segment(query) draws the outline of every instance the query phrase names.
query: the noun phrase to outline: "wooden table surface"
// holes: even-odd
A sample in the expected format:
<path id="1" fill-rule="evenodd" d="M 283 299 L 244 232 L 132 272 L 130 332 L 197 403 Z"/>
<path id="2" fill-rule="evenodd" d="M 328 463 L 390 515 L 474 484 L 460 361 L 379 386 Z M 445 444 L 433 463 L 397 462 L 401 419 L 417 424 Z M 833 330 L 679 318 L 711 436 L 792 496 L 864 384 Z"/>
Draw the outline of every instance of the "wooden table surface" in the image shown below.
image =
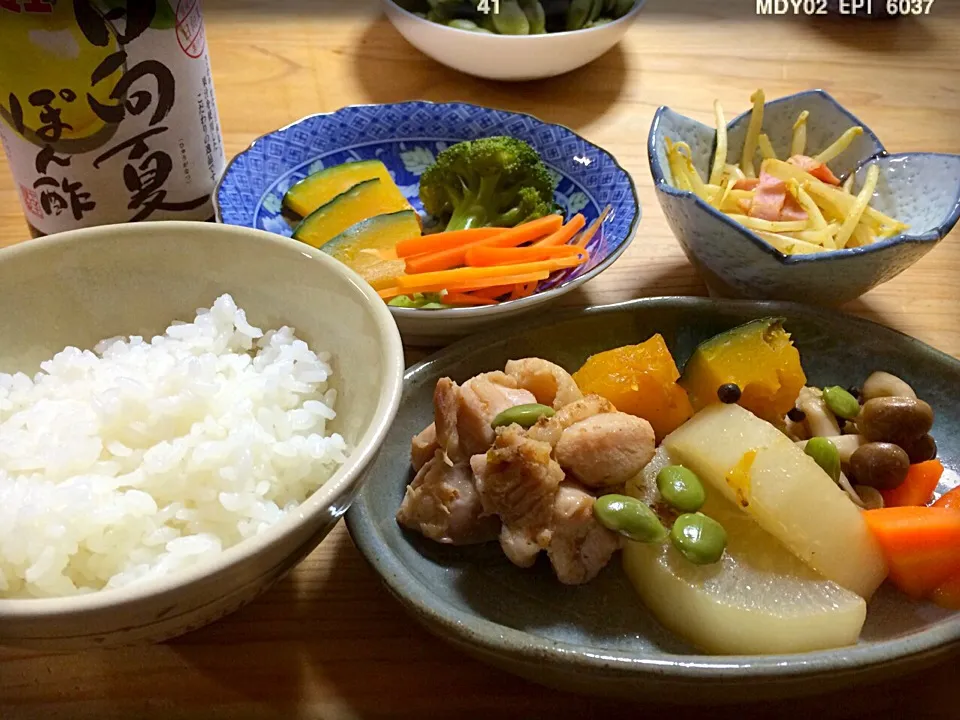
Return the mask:
<path id="1" fill-rule="evenodd" d="M 565 301 L 569 304 L 605 303 L 652 295 L 704 294 L 705 290 L 671 235 L 654 195 L 644 149 L 653 111 L 662 103 L 709 123 L 715 97 L 732 113 L 747 107 L 749 95 L 761 86 L 771 98 L 818 86 L 828 90 L 866 121 L 892 151 L 960 152 L 960 71 L 960 25 L 942 0 L 936 2 L 929 18 L 869 23 L 845 18 L 755 17 L 752 0 L 729 0 L 723 4 L 652 0 L 620 47 L 568 77 L 519 86 L 471 79 L 436 64 L 408 46 L 380 14 L 376 0 L 205 0 L 207 31 L 219 109 L 228 157 L 241 150 L 255 137 L 306 115 L 352 104 L 424 99 L 443 101 L 462 100 L 536 114 L 546 120 L 565 124 L 613 152 L 637 181 L 644 215 L 636 240 L 616 265 Z M 359 555 L 341 523 L 309 558 L 265 596 L 229 618 L 164 645 L 58 656 L 0 649 L 0 718 L 190 718 L 551 717 L 606 717 L 668 712 L 679 718 L 694 712 L 650 706 L 634 707 L 544 689 L 475 662 L 426 633 L 406 617 Z M 909 333 L 952 355 L 960 356 L 960 315 L 957 311 L 960 246 L 957 232 L 912 268 L 844 309 Z M 956 671 L 945 665 L 898 682 L 795 703 L 704 710 L 712 717 L 960 717 L 952 687 Z M 28 236 L 8 171 L 0 167 L 0 246 Z"/>

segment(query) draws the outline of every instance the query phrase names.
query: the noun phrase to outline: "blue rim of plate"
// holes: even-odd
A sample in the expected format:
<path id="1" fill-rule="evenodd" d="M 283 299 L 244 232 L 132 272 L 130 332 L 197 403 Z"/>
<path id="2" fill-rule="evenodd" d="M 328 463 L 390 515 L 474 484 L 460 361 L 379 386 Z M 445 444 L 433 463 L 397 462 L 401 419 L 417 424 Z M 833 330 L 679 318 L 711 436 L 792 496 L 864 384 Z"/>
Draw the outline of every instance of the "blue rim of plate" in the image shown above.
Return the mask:
<path id="1" fill-rule="evenodd" d="M 532 114 L 462 102 L 436 102 L 425 100 L 412 100 L 395 103 L 377 103 L 348 105 L 331 112 L 308 115 L 273 131 L 258 136 L 243 150 L 230 159 L 212 194 L 216 221 L 225 224 L 240 224 L 246 227 L 254 227 L 247 222 L 235 223 L 225 221 L 221 205 L 221 195 L 236 162 L 259 143 L 270 137 L 293 130 L 301 124 L 319 118 L 329 118 L 346 111 L 354 111 L 366 108 L 413 108 L 418 106 L 464 108 L 476 111 L 494 112 L 531 121 L 542 127 L 557 128 L 608 160 L 611 166 L 625 179 L 634 212 L 621 242 L 596 264 L 576 275 L 578 268 L 559 272 L 547 280 L 550 286 L 537 290 L 533 295 L 520 299 L 503 301 L 494 306 L 482 306 L 424 311 L 408 308 L 390 307 L 390 311 L 400 317 L 423 317 L 425 312 L 438 318 L 466 318 L 500 311 L 533 301 L 538 303 L 567 292 L 591 280 L 612 265 L 630 245 L 636 235 L 642 216 L 642 210 L 633 176 L 619 163 L 616 156 L 565 125 L 547 122 Z M 600 212 L 603 207 L 594 195 L 578 181 L 571 180 Z M 270 191 L 268 187 L 258 200 L 258 208 Z M 320 154 L 328 156 L 345 148 Z M 550 162 L 545 160 L 547 166 L 559 173 Z M 436 138 L 436 140 L 448 141 L 454 138 Z M 604 224 L 605 227 L 614 216 L 610 216 Z M 602 239 L 603 226 L 597 236 Z M 588 245 L 588 249 L 594 246 L 596 239 Z"/>
<path id="2" fill-rule="evenodd" d="M 858 645 L 803 653 L 771 655 L 748 655 L 664 654 L 656 658 L 561 642 L 516 629 L 457 609 L 435 594 L 422 592 L 423 584 L 392 552 L 381 552 L 382 541 L 375 531 L 378 525 L 393 518 L 374 518 L 362 503 L 363 486 L 344 519 L 353 542 L 393 596 L 425 626 L 444 629 L 443 639 L 456 645 L 474 648 L 485 654 L 506 654 L 530 665 L 548 663 L 574 670 L 621 676 L 643 675 L 664 681 L 733 681 L 741 679 L 797 680 L 830 672 L 831 676 L 857 675 L 869 668 L 943 657 L 944 653 L 960 649 L 960 616 L 918 633 L 865 646 Z M 789 313 L 818 318 L 842 316 L 847 322 L 907 339 L 924 353 L 959 367 L 959 360 L 900 331 L 849 314 L 788 301 L 720 300 L 687 296 L 661 296 L 563 311 L 549 318 L 534 320 L 535 325 L 552 324 L 573 318 L 629 311 L 647 306 L 671 305 L 703 308 L 720 306 L 731 309 L 746 308 L 771 315 Z M 403 384 L 438 360 L 482 346 L 489 332 L 458 341 L 406 369 Z M 506 331 L 517 332 L 520 324 L 513 322 Z"/>
<path id="3" fill-rule="evenodd" d="M 737 231 L 759 249 L 785 265 L 791 265 L 845 257 L 852 257 L 875 252 L 897 245 L 935 243 L 943 239 L 950 232 L 960 219 L 960 192 L 956 197 L 953 210 L 940 227 L 920 235 L 902 233 L 865 246 L 831 250 L 815 254 L 785 255 L 751 231 L 733 220 L 698 197 L 695 193 L 675 188 L 667 179 L 657 154 L 656 139 L 663 114 L 668 111 L 677 112 L 666 106 L 660 106 L 655 113 L 648 136 L 647 150 L 652 177 L 657 191 L 686 200 Z M 862 126 L 864 133 L 880 148 L 877 152 L 859 162 L 854 172 L 878 159 L 908 156 L 942 156 L 951 154 L 926 152 L 890 154 L 873 131 L 827 92 L 821 89 L 814 89 L 788 95 L 765 103 L 765 108 L 809 96 L 819 96 L 829 101 L 855 125 Z M 748 110 L 740 114 L 727 123 L 728 130 L 744 120 L 752 111 Z"/>

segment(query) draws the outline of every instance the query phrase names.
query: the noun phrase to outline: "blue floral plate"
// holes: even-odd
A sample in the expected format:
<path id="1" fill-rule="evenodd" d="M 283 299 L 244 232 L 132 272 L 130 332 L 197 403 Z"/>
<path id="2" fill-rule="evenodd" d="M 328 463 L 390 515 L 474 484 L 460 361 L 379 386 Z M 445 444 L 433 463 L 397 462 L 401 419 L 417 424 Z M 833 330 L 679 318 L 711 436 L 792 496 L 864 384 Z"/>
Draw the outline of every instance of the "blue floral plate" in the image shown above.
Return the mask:
<path id="1" fill-rule="evenodd" d="M 642 214 L 632 178 L 611 155 L 565 127 L 544 122 L 532 116 L 463 103 L 436 103 L 416 101 L 396 104 L 352 106 L 331 113 L 311 116 L 259 138 L 230 162 L 213 198 L 220 222 L 265 230 L 290 236 L 294 228 L 281 214 L 281 199 L 290 186 L 319 169 L 351 161 L 379 159 L 387 166 L 404 195 L 419 212 L 423 212 L 418 196 L 419 177 L 442 150 L 457 142 L 495 135 L 509 135 L 530 143 L 541 155 L 558 182 L 555 201 L 567 215 L 582 212 L 588 223 L 597 218 L 605 206 L 610 205 L 613 211 L 588 247 L 591 257 L 586 265 L 550 276 L 531 297 L 487 307 L 441 310 L 390 308 L 406 341 L 431 343 L 453 339 L 543 305 L 591 279 L 610 266 L 631 242 Z M 433 220 L 424 217 L 427 228 Z"/>

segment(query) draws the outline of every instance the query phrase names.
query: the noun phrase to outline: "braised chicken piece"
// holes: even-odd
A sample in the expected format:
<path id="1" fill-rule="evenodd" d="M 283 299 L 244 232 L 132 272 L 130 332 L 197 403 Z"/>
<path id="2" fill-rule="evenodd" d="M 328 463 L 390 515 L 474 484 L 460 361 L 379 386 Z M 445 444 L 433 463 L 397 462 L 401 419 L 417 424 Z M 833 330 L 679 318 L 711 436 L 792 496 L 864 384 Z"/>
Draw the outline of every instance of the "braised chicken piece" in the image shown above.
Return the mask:
<path id="1" fill-rule="evenodd" d="M 515 380 L 503 372 L 491 372 L 478 375 L 459 385 L 449 378 L 441 378 L 437 383 L 434 394 L 434 425 L 438 445 L 456 463 L 473 455 L 484 452 L 493 444 L 495 433 L 490 424 L 500 412 L 514 406 L 537 402 L 535 396 L 529 391 L 518 388 Z M 429 430 L 429 426 L 417 438 L 424 437 Z"/>
<path id="2" fill-rule="evenodd" d="M 582 393 L 571 375 L 560 366 L 539 358 L 526 358 L 518 360 L 511 360 L 506 363 L 505 373 L 516 380 L 518 386 L 532 392 L 538 403 L 552 407 L 557 410 L 582 398 Z"/>
<path id="3" fill-rule="evenodd" d="M 497 514 L 502 522 L 499 538 L 503 551 L 512 562 L 521 567 L 531 567 L 539 552 L 550 545 L 555 499 L 559 485 L 564 479 L 564 472 L 551 455 L 550 444 L 529 439 L 518 425 L 511 425 L 498 430 L 493 447 L 486 455 L 477 455 L 470 459 L 475 482 L 485 514 Z"/>
<path id="4" fill-rule="evenodd" d="M 552 446 L 556 445 L 565 429 L 587 418 L 600 414 L 617 412 L 613 404 L 599 395 L 591 394 L 569 404 L 557 411 L 555 415 L 549 418 L 541 417 L 536 424 L 529 429 L 527 435 L 532 439 L 548 443 Z"/>
<path id="5" fill-rule="evenodd" d="M 411 444 L 411 463 L 415 471 L 419 471 L 428 461 L 432 459 L 436 451 L 439 447 L 435 423 L 432 423 L 417 435 L 413 437 Z"/>
<path id="6" fill-rule="evenodd" d="M 480 499 L 473 482 L 473 476 L 470 466 L 465 463 L 451 465 L 440 450 L 423 465 L 411 484 L 407 488 L 403 501 L 396 517 L 400 524 L 440 543 L 462 545 L 487 542 L 497 537 L 500 523 L 496 516 L 484 515 Z"/>
<path id="7" fill-rule="evenodd" d="M 460 387 L 449 378 L 444 377 L 440 379 L 435 387 L 433 400 L 434 408 L 434 422 L 436 438 L 439 448 L 445 452 L 449 458 L 455 462 L 467 458 L 461 453 L 458 426 L 458 415 L 460 404 Z"/>
<path id="8" fill-rule="evenodd" d="M 643 469 L 654 453 L 654 434 L 649 422 L 617 411 L 612 403 L 597 395 L 583 396 L 570 374 L 559 366 L 536 357 L 506 362 L 505 372 L 486 372 L 459 384 L 448 378 L 438 380 L 434 393 L 434 422 L 411 440 L 411 463 L 418 473 L 408 489 L 396 517 L 399 523 L 438 542 L 458 545 L 483 542 L 496 538 L 508 559 L 519 567 L 530 567 L 544 549 L 561 583 L 577 585 L 592 580 L 621 546 L 621 537 L 602 526 L 594 515 L 594 492 L 602 493 L 629 480 Z M 556 412 L 525 429 L 518 424 L 492 429 L 492 422 L 504 409 L 533 403 L 551 406 Z"/>
<path id="9" fill-rule="evenodd" d="M 547 550 L 549 559 L 560 582 L 571 585 L 587 583 L 594 578 L 622 545 L 620 536 L 601 525 L 593 515 L 594 497 L 573 482 L 564 482 L 560 486 L 555 499 L 550 543 Z"/>
<path id="10" fill-rule="evenodd" d="M 480 374 L 470 379 L 461 386 L 461 392 L 458 416 L 458 428 L 462 450 L 469 456 L 485 452 L 494 444 L 495 433 L 491 426 L 492 421 L 503 411 L 512 407 L 536 402 L 535 396 L 527 390 L 518 388 L 515 379 L 499 371 Z"/>
<path id="11" fill-rule="evenodd" d="M 646 420 L 622 412 L 614 412 L 595 415 L 579 421 L 564 429 L 554 449 L 556 461 L 585 486 L 602 490 L 621 485 L 641 471 L 652 458 L 655 451 L 655 440 L 653 428 Z"/>

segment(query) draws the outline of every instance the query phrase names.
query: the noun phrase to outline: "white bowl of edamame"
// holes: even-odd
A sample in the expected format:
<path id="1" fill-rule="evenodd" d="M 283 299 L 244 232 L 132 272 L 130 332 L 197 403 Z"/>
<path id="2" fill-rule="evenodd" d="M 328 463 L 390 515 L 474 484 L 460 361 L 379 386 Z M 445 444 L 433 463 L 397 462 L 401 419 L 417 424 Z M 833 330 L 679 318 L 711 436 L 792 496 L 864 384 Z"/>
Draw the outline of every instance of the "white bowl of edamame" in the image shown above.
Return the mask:
<path id="1" fill-rule="evenodd" d="M 488 79 L 507 81 L 526 81 L 557 76 L 586 65 L 610 50 L 622 39 L 644 5 L 646 0 L 382 0 L 387 17 L 404 38 L 423 53 L 440 63 L 464 73 Z"/>

